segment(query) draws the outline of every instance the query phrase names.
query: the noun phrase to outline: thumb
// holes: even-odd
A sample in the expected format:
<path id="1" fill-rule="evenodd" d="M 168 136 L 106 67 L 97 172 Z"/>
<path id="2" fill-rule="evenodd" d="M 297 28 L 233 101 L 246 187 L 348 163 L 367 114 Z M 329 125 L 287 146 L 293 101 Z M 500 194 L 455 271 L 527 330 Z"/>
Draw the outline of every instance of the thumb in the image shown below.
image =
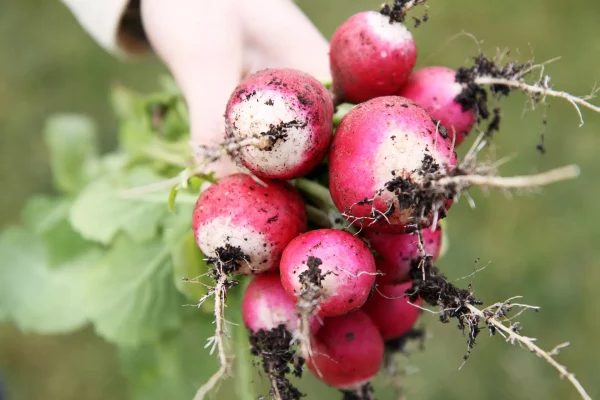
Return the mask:
<path id="1" fill-rule="evenodd" d="M 239 10 L 245 36 L 248 41 L 259 49 L 264 60 L 262 67 L 286 67 L 299 69 L 323 81 L 330 81 L 329 56 L 329 43 L 303 12 L 292 0 L 241 0 L 239 4 Z"/>
<path id="2" fill-rule="evenodd" d="M 242 72 L 243 37 L 238 21 L 240 16 L 234 6 L 234 0 L 172 0 L 168 2 L 161 0 L 143 0 L 142 5 L 142 18 L 146 32 L 154 50 L 168 67 L 182 90 L 189 108 L 190 116 L 191 137 L 194 144 L 208 146 L 217 146 L 224 140 L 224 111 L 229 97 L 239 82 Z M 219 177 L 235 171 L 235 165 L 225 158 L 209 165 L 206 171 L 213 170 Z"/>

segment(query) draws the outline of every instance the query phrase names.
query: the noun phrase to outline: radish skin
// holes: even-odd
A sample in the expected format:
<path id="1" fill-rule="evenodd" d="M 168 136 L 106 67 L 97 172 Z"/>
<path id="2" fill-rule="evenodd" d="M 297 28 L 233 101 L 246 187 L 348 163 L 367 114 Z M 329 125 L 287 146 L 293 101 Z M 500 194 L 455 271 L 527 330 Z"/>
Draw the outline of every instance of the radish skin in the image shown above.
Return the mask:
<path id="1" fill-rule="evenodd" d="M 420 69 L 411 74 L 407 82 L 397 94 L 410 99 L 414 101 L 422 107 L 434 118 L 447 128 L 451 138 L 455 135 L 455 146 L 460 146 L 475 124 L 475 114 L 473 110 L 463 110 L 463 106 L 454 99 L 463 91 L 463 86 L 455 80 L 456 71 L 442 66 L 433 66 Z"/>
<path id="2" fill-rule="evenodd" d="M 243 79 L 230 97 L 225 111 L 226 135 L 240 142 L 254 138 L 258 143 L 242 147 L 236 155 L 240 162 L 258 177 L 276 179 L 292 179 L 308 174 L 325 156 L 333 136 L 333 105 L 331 97 L 325 86 L 310 75 L 298 70 L 286 68 L 261 70 Z M 277 139 L 272 141 L 266 140 L 269 135 L 279 135 Z"/>
<path id="3" fill-rule="evenodd" d="M 390 18 L 378 12 L 372 11 L 365 11 L 354 15 L 337 28 L 332 37 L 330 45 L 330 65 L 332 74 L 333 90 L 337 103 L 344 102 L 357 104 L 377 97 L 393 95 L 397 93 L 408 78 L 416 62 L 417 52 L 413 36 L 403 24 L 398 22 L 390 23 Z"/>
<path id="4" fill-rule="evenodd" d="M 417 234 L 393 234 L 369 230 L 365 230 L 362 235 L 370 244 L 371 248 L 378 253 L 378 257 L 375 257 L 377 268 L 381 275 L 376 276 L 378 284 L 396 284 L 405 282 L 409 280 L 409 272 L 413 264 L 421 259 L 424 255 L 420 253 L 418 244 L 419 238 Z M 431 256 L 431 262 L 435 263 L 440 253 L 443 235 L 441 226 L 439 223 L 434 231 L 429 228 L 420 231 L 423 242 L 423 247 L 426 254 Z"/>
<path id="5" fill-rule="evenodd" d="M 281 283 L 281 279 L 277 273 L 269 273 L 255 276 L 254 276 L 245 291 L 242 303 L 242 314 L 244 323 L 246 327 L 255 333 L 261 330 L 269 331 L 283 324 L 289 332 L 294 333 L 298 330 L 298 319 L 296 305 L 292 298 L 287 295 Z M 314 333 L 319 329 L 320 324 L 316 316 L 312 316 L 310 322 L 311 332 Z"/>
<path id="6" fill-rule="evenodd" d="M 248 175 L 239 173 L 223 178 L 203 192 L 197 202 L 193 212 L 192 226 L 198 246 L 207 257 L 217 257 L 217 249 L 227 246 L 239 247 L 242 253 L 250 258 L 247 263 L 241 261 L 238 274 L 254 274 L 277 269 L 285 246 L 295 237 L 306 230 L 307 224 L 305 207 L 302 199 L 294 187 L 286 182 L 266 181 L 266 187 L 258 183 Z"/>
<path id="7" fill-rule="evenodd" d="M 388 96 L 374 99 L 356 106 L 342 119 L 337 129 L 329 154 L 329 186 L 332 198 L 338 210 L 352 222 L 359 222 L 363 227 L 384 232 L 396 233 L 411 232 L 417 222 L 424 227 L 433 221 L 433 212 L 425 215 L 426 221 L 419 221 L 415 217 L 418 204 L 401 204 L 395 193 L 389 189 L 390 184 L 400 179 L 418 187 L 423 181 L 423 168 L 428 163 L 435 166 L 441 171 L 450 170 L 456 165 L 456 155 L 451 146 L 451 141 L 443 127 L 439 127 L 426 111 L 411 100 L 398 96 Z M 452 204 L 452 198 L 443 201 L 446 211 Z"/>
<path id="8" fill-rule="evenodd" d="M 359 310 L 347 315 L 325 319 L 323 326 L 311 340 L 312 356 L 305 355 L 307 365 L 309 369 L 315 376 L 331 386 L 341 389 L 351 391 L 356 390 L 375 377 L 383 360 L 384 350 L 384 341 L 376 326 L 367 314 Z"/>
<path id="9" fill-rule="evenodd" d="M 280 266 L 282 284 L 287 293 L 297 301 L 304 288 L 301 279 L 301 274 L 309 269 L 309 257 L 313 257 L 322 262 L 318 267 L 324 278 L 321 282 L 322 288 L 322 295 L 319 299 L 318 316 L 337 316 L 346 314 L 362 307 L 370 295 L 375 281 L 376 268 L 373 256 L 363 241 L 349 233 L 340 230 L 328 229 L 320 229 L 303 233 L 290 242 L 283 254 Z"/>
<path id="10" fill-rule="evenodd" d="M 385 341 L 398 338 L 409 332 L 421 315 L 421 310 L 414 305 L 421 306 L 423 302 L 420 298 L 414 304 L 411 304 L 408 297 L 404 297 L 405 292 L 411 288 L 412 282 L 395 285 L 385 285 L 379 286 L 376 292 L 365 305 L 362 310 L 369 315 L 374 324 L 376 325 Z"/>

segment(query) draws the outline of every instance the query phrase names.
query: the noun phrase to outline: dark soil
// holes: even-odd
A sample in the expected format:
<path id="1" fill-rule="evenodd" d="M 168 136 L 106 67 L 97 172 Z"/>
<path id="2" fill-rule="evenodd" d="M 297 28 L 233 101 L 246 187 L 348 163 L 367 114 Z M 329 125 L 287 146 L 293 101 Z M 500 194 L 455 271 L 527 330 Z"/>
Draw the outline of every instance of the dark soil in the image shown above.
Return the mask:
<path id="1" fill-rule="evenodd" d="M 420 350 L 424 350 L 424 343 L 426 331 L 423 329 L 414 328 L 402 336 L 394 339 L 387 340 L 385 343 L 385 349 L 386 353 L 405 353 L 406 346 L 409 342 L 414 341 L 418 341 Z"/>
<path id="2" fill-rule="evenodd" d="M 405 21 L 407 10 L 408 12 L 407 5 L 413 0 L 394 0 L 393 5 L 387 4 L 383 4 L 380 13 L 385 16 L 389 17 L 390 24 L 397 22 L 397 23 L 401 23 Z M 423 17 L 420 18 L 412 17 L 415 22 L 415 28 L 419 26 L 424 22 L 428 21 L 428 16 L 426 12 Z M 424 4 L 427 0 L 416 0 L 414 5 L 420 4 Z"/>
<path id="3" fill-rule="evenodd" d="M 271 385 L 275 384 L 277 388 L 272 388 L 273 392 L 277 391 L 282 400 L 297 400 L 305 396 L 295 387 L 291 383 L 285 375 L 291 374 L 298 377 L 302 377 L 302 369 L 304 362 L 303 358 L 295 356 L 295 352 L 291 347 L 292 334 L 282 324 L 275 328 L 269 331 L 261 330 L 254 334 L 250 334 L 251 353 L 261 358 L 262 366 L 263 370 L 268 374 L 271 380 Z"/>
<path id="4" fill-rule="evenodd" d="M 418 172 L 425 180 L 420 183 L 416 183 L 409 178 L 405 178 L 401 176 L 397 176 L 385 184 L 385 189 L 390 192 L 394 193 L 401 209 L 409 209 L 414 207 L 414 212 L 412 216 L 418 224 L 421 219 L 427 216 L 434 210 L 438 210 L 441 217 L 445 217 L 444 200 L 452 198 L 457 194 L 456 189 L 451 187 L 443 188 L 432 184 L 435 180 L 447 175 L 443 175 L 440 170 L 440 166 L 436 163 L 431 155 L 426 154 L 422 161 L 422 165 Z M 459 174 L 460 170 L 456 169 L 451 174 Z"/>
<path id="5" fill-rule="evenodd" d="M 207 259 L 207 263 L 218 266 L 216 273 L 218 274 L 223 273 L 227 275 L 234 273 L 243 265 L 241 263 L 250 262 L 250 257 L 244 253 L 239 246 L 231 246 L 229 243 L 224 246 L 218 247 L 216 250 L 216 256 Z"/>
<path id="6" fill-rule="evenodd" d="M 309 256 L 307 262 L 308 269 L 302 272 L 299 276 L 300 283 L 305 287 L 313 286 L 315 287 L 322 288 L 322 284 L 321 282 L 325 279 L 326 275 L 321 272 L 320 265 L 322 265 L 322 260 L 313 256 Z"/>
<path id="7" fill-rule="evenodd" d="M 269 138 L 269 145 L 262 149 L 268 151 L 272 150 L 273 146 L 280 140 L 285 141 L 287 140 L 288 132 L 289 128 L 303 128 L 307 126 L 307 122 L 302 122 L 294 120 L 287 122 L 282 122 L 276 125 L 271 124 L 267 132 L 261 134 Z"/>
<path id="8" fill-rule="evenodd" d="M 420 297 L 425 302 L 430 305 L 438 307 L 440 311 L 440 322 L 446 323 L 453 319 L 458 320 L 458 327 L 464 334 L 468 334 L 468 347 L 469 351 L 474 346 L 476 338 L 481 330 L 478 317 L 472 314 L 466 305 L 480 305 L 484 303 L 475 298 L 470 290 L 458 288 L 447 280 L 447 279 L 437 268 L 433 266 L 429 260 L 418 260 L 413 263 L 409 276 L 412 280 L 412 288 L 407 291 L 411 302 L 415 302 Z"/>
<path id="9" fill-rule="evenodd" d="M 457 70 L 456 77 L 456 82 L 463 84 L 464 89 L 454 100 L 461 104 L 464 111 L 472 110 L 477 114 L 479 122 L 483 120 L 487 120 L 491 117 L 493 118 L 485 131 L 490 135 L 499 128 L 501 113 L 499 107 L 490 112 L 488 104 L 489 97 L 488 89 L 494 97 L 498 98 L 509 95 L 511 90 L 508 86 L 498 84 L 489 86 L 489 88 L 485 88 L 475 83 L 476 78 L 480 77 L 501 78 L 516 80 L 523 80 L 518 76 L 524 69 L 531 66 L 531 62 L 519 64 L 513 62 L 505 64 L 504 66 L 498 66 L 495 62 L 482 54 L 473 58 L 474 61 L 472 66 L 468 68 L 462 67 Z"/>
<path id="10" fill-rule="evenodd" d="M 341 390 L 343 395 L 342 400 L 370 400 L 374 399 L 374 390 L 371 384 L 367 383 L 361 387 L 359 391 L 347 391 Z"/>

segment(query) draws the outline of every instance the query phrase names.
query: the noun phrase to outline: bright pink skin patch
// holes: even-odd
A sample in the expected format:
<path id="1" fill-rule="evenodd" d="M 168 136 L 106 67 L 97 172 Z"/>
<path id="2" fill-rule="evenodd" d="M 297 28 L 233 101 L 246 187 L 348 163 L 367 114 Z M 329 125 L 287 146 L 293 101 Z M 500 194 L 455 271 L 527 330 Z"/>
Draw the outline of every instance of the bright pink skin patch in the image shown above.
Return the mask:
<path id="1" fill-rule="evenodd" d="M 302 198 L 293 186 L 285 182 L 265 180 L 267 187 L 258 183 L 247 174 L 238 173 L 221 179 L 201 194 L 193 211 L 192 228 L 201 251 L 208 257 L 215 257 L 217 249 L 228 245 L 240 248 L 250 259 L 247 265 L 242 262 L 242 267 L 237 273 L 246 274 L 261 273 L 278 267 L 282 252 L 289 242 L 307 228 L 306 210 Z"/>
<path id="2" fill-rule="evenodd" d="M 377 268 L 382 274 L 377 276 L 377 282 L 380 284 L 396 284 L 405 282 L 409 280 L 409 272 L 413 263 L 418 261 L 421 257 L 418 247 L 418 236 L 415 234 L 392 234 L 368 230 L 362 231 L 362 236 L 368 240 L 373 250 L 377 252 L 380 257 L 375 257 Z M 441 249 L 442 231 L 441 225 L 437 223 L 436 230 L 432 232 L 431 227 L 421 230 L 424 250 L 427 254 L 432 256 L 431 260 L 434 264 L 439 255 Z"/>
<path id="3" fill-rule="evenodd" d="M 451 147 L 451 139 L 440 130 L 426 111 L 411 100 L 398 96 L 389 96 L 373 99 L 356 106 L 342 119 L 337 129 L 329 154 L 329 187 L 334 203 L 340 212 L 347 215 L 349 220 L 370 229 L 393 233 L 411 232 L 414 228 L 407 229 L 407 225 L 415 223 L 414 214 L 415 210 L 414 205 L 400 205 L 393 192 L 386 189 L 387 184 L 398 178 L 408 179 L 414 183 L 422 179 L 419 173 L 427 160 L 432 161 L 440 167 L 450 170 L 456 165 L 456 155 Z M 444 207 L 449 210 L 453 199 L 447 199 Z M 431 223 L 433 219 L 433 212 L 426 216 Z M 378 221 L 373 223 L 373 217 L 380 217 Z M 426 226 L 421 220 L 421 226 Z"/>
<path id="4" fill-rule="evenodd" d="M 412 35 L 403 24 L 395 22 L 390 25 L 389 18 L 375 11 L 366 11 L 354 15 L 344 22 L 333 34 L 330 44 L 330 63 L 334 93 L 337 101 L 357 104 L 381 96 L 395 95 L 407 80 L 416 62 L 417 54 L 416 46 Z"/>
<path id="5" fill-rule="evenodd" d="M 298 320 L 296 304 L 287 294 L 282 286 L 279 274 L 275 273 L 269 273 L 253 277 L 244 294 L 242 305 L 242 314 L 244 323 L 246 327 L 255 333 L 261 330 L 269 331 L 283 324 L 289 332 L 294 333 L 298 328 Z M 311 333 L 318 331 L 320 324 L 316 316 L 312 316 L 310 322 Z"/>
<path id="6" fill-rule="evenodd" d="M 396 339 L 407 333 L 415 324 L 421 314 L 421 310 L 414 305 L 422 306 L 422 300 L 419 298 L 414 304 L 416 305 L 411 304 L 408 297 L 404 297 L 405 292 L 412 287 L 411 281 L 403 284 L 378 286 L 378 289 L 365 305 L 362 310 L 369 315 L 385 340 Z"/>
<path id="7" fill-rule="evenodd" d="M 296 301 L 303 288 L 300 278 L 300 274 L 307 270 L 310 256 L 317 258 L 323 263 L 319 265 L 320 272 L 326 276 L 321 282 L 324 295 L 319 301 L 318 316 L 337 316 L 345 314 L 360 308 L 368 299 L 375 281 L 376 266 L 373 256 L 368 248 L 362 240 L 345 231 L 330 229 L 320 229 L 307 232 L 296 237 L 285 249 L 280 264 L 280 273 L 283 286 L 287 293 Z"/>
<path id="8" fill-rule="evenodd" d="M 306 358 L 306 363 L 309 369 L 315 376 L 333 387 L 350 390 L 361 386 L 376 376 L 383 360 L 384 344 L 382 337 L 377 327 L 367 314 L 359 310 L 343 316 L 325 319 L 324 325 L 311 340 L 311 344 L 313 356 Z"/>
<path id="9" fill-rule="evenodd" d="M 473 110 L 464 111 L 462 105 L 454 100 L 462 92 L 463 88 L 461 84 L 455 81 L 456 71 L 442 66 L 434 66 L 420 69 L 411 74 L 406 84 L 397 94 L 412 100 L 421 106 L 434 118 L 440 121 L 443 126 L 447 128 L 451 138 L 456 132 L 455 146 L 460 145 L 471 130 L 475 122 L 475 114 Z"/>
<path id="10" fill-rule="evenodd" d="M 273 145 L 262 148 L 254 146 L 246 146 L 240 149 L 237 155 L 242 164 L 259 177 L 274 179 L 293 179 L 307 174 L 325 157 L 333 135 L 332 119 L 333 115 L 333 104 L 331 96 L 324 85 L 309 74 L 294 69 L 282 68 L 280 69 L 268 69 L 257 72 L 243 79 L 231 96 L 227 105 L 225 115 L 227 136 L 240 140 L 263 137 L 265 133 L 271 132 L 285 134 L 284 138 L 278 139 Z"/>

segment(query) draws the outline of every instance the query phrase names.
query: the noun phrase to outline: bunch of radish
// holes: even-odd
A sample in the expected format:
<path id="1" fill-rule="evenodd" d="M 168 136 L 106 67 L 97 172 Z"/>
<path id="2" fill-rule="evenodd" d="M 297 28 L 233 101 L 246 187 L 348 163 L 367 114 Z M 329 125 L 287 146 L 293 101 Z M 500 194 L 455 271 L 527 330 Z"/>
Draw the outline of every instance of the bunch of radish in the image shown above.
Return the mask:
<path id="1" fill-rule="evenodd" d="M 436 261 L 442 244 L 442 229 L 438 221 L 447 216 L 456 193 L 445 187 L 435 187 L 436 178 L 451 175 L 458 167 L 455 150 L 475 124 L 476 112 L 458 100 L 466 86 L 456 81 L 456 71 L 438 65 L 413 71 L 418 53 L 410 30 L 387 13 L 368 11 L 352 16 L 338 28 L 331 40 L 330 62 L 333 81 L 331 89 L 304 72 L 286 68 L 262 70 L 245 78 L 233 92 L 225 110 L 227 153 L 248 171 L 220 179 L 200 195 L 193 214 L 193 229 L 199 248 L 215 266 L 217 275 L 245 274 L 253 276 L 243 298 L 243 321 L 257 342 L 284 340 L 286 345 L 301 343 L 299 355 L 314 375 L 331 386 L 358 394 L 383 366 L 385 342 L 406 336 L 419 318 L 421 299 L 411 291 L 410 271 L 424 260 Z M 328 186 L 330 198 L 314 199 L 314 193 L 296 188 L 302 179 Z M 332 122 L 337 104 L 348 103 L 353 106 L 335 128 Z M 273 392 L 284 398 L 285 384 L 279 377 L 273 381 Z M 279 376 L 274 363 L 269 361 L 266 369 L 270 376 Z M 332 217 L 336 223 L 322 224 L 314 215 Z M 289 399 L 300 395 L 288 392 Z"/>

